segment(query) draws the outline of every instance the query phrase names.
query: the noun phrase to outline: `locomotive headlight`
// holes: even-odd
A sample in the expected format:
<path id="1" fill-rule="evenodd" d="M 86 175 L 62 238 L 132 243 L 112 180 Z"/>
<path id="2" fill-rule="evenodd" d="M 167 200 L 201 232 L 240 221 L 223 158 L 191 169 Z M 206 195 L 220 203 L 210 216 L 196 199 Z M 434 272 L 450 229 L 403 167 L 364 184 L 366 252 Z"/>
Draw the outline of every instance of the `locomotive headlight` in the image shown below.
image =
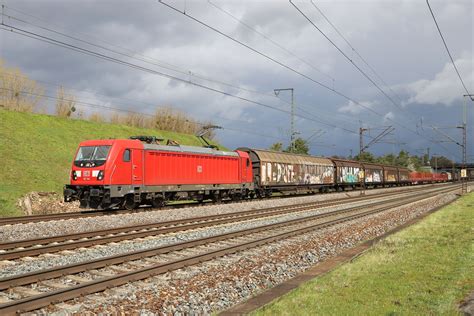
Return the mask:
<path id="1" fill-rule="evenodd" d="M 75 170 L 73 170 L 72 173 L 72 178 L 73 180 L 77 180 L 77 175 Z"/>
<path id="2" fill-rule="evenodd" d="M 102 170 L 100 170 L 97 177 L 98 180 L 103 180 L 104 176 L 104 171 Z"/>

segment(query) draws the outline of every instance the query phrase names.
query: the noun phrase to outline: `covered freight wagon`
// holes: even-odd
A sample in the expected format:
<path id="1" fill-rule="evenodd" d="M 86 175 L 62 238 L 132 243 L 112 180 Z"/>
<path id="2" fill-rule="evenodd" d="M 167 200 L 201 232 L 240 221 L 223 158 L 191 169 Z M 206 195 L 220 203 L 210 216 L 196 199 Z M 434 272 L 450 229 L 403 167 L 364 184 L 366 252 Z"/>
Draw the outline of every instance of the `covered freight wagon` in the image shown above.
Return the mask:
<path id="1" fill-rule="evenodd" d="M 399 167 L 398 170 L 399 176 L 399 180 L 400 184 L 408 184 L 410 182 L 409 177 L 409 173 L 410 173 L 409 169 L 401 167 Z"/>
<path id="2" fill-rule="evenodd" d="M 387 165 L 383 166 L 384 172 L 384 184 L 390 185 L 398 183 L 398 168 L 394 166 L 385 166 Z"/>
<path id="3" fill-rule="evenodd" d="M 365 179 L 365 181 L 366 185 L 373 186 L 381 185 L 383 181 L 383 166 L 379 164 L 375 164 L 362 162 L 362 165 L 364 169 Z"/>
<path id="4" fill-rule="evenodd" d="M 357 161 L 346 160 L 336 159 L 331 159 L 335 165 L 336 173 L 335 177 L 337 186 L 342 187 L 346 186 L 350 186 L 355 187 L 355 186 L 363 183 L 364 179 L 364 173 L 363 168 L 361 163 Z"/>
<path id="5" fill-rule="evenodd" d="M 252 162 L 254 179 L 254 183 L 260 188 L 260 194 L 268 194 L 272 191 L 305 190 L 313 191 L 316 190 L 323 191 L 334 184 L 334 167 L 332 161 L 326 158 L 295 154 L 247 148 L 239 148 L 238 150 L 248 153 Z"/>

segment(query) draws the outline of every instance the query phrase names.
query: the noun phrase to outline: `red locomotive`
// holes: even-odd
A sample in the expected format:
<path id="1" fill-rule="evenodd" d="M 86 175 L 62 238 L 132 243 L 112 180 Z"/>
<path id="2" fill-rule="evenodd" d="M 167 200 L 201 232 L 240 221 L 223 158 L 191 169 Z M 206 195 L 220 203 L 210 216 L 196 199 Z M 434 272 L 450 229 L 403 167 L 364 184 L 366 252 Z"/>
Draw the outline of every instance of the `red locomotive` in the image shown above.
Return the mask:
<path id="1" fill-rule="evenodd" d="M 203 147 L 158 145 L 154 137 L 133 137 L 136 139 L 122 140 L 95 140 L 80 142 L 72 168 L 70 185 L 66 185 L 64 192 L 65 201 L 80 200 L 81 207 L 106 209 L 116 207 L 134 208 L 141 204 L 150 204 L 157 207 L 162 205 L 167 201 L 182 199 L 190 199 L 200 201 L 207 199 L 218 201 L 224 198 L 236 199 L 248 196 L 253 190 L 252 167 L 247 153 L 239 151 L 229 152 Z"/>
<path id="2" fill-rule="evenodd" d="M 312 193 L 332 190 L 341 191 L 347 189 L 385 187 L 449 181 L 447 175 L 422 172 L 410 172 L 407 168 L 354 161 L 253 149 L 244 147 L 233 151 L 221 151 L 214 148 L 159 144 L 154 136 L 137 136 L 130 139 L 91 140 L 80 143 L 72 167 L 70 184 L 65 186 L 64 197 L 66 202 L 79 200 L 82 208 L 108 209 L 118 207 L 133 209 L 143 204 L 161 207 L 167 202 L 185 199 L 201 202 L 209 199 L 217 202 L 226 199 L 238 200 L 248 198 L 269 196 L 276 192 L 300 192 Z"/>

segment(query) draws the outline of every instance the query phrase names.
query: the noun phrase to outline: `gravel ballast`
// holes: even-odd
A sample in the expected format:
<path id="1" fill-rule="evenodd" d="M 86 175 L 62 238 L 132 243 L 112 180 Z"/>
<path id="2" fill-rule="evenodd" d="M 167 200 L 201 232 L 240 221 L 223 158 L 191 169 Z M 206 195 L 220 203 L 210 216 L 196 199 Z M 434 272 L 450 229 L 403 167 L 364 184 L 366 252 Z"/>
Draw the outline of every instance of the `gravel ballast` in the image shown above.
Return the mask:
<path id="1" fill-rule="evenodd" d="M 119 287 L 61 305 L 61 308 L 74 309 L 81 313 L 89 312 L 98 313 L 140 313 L 145 315 L 154 313 L 173 314 L 206 314 L 222 310 L 240 302 L 264 290 L 291 278 L 315 264 L 363 241 L 383 234 L 389 230 L 439 205 L 451 201 L 455 198 L 455 194 L 446 194 L 371 216 L 359 219 L 319 231 L 306 234 L 194 266 Z"/>
<path id="2" fill-rule="evenodd" d="M 369 202 L 365 201 L 353 202 L 347 205 L 330 206 L 307 211 L 293 213 L 243 222 L 227 224 L 214 227 L 204 228 L 181 232 L 155 236 L 144 239 L 135 239 L 72 251 L 66 251 L 50 255 L 27 258 L 27 261 L 20 259 L 12 261 L 1 263 L 0 278 L 6 278 L 15 275 L 27 273 L 44 269 L 97 259 L 115 255 L 169 245 L 192 240 L 203 238 L 234 232 L 266 225 L 274 224 L 328 212 L 371 203 L 388 198 L 375 198 Z"/>
<path id="3" fill-rule="evenodd" d="M 247 201 L 239 203 L 212 205 L 175 209 L 167 209 L 136 213 L 104 216 L 64 220 L 0 226 L 0 241 L 4 242 L 27 239 L 39 238 L 97 230 L 144 224 L 182 219 L 192 217 L 231 213 L 232 212 L 252 210 L 269 207 L 281 206 L 304 203 L 359 196 L 359 191 L 348 191 L 339 193 L 321 194 L 288 198 L 259 200 Z M 370 195 L 387 192 L 409 191 L 414 187 L 398 187 L 392 188 L 366 190 L 366 195 Z"/>

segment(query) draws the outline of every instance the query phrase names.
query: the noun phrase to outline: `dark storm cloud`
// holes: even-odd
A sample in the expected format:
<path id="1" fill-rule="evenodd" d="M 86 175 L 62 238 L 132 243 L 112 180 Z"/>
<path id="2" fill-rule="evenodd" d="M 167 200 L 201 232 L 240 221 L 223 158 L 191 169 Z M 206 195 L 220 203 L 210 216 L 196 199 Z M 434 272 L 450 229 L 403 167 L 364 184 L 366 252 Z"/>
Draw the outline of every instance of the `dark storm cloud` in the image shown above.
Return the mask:
<path id="1" fill-rule="evenodd" d="M 462 89 L 445 53 L 425 3 L 421 1 L 319 1 L 315 2 L 399 96 L 393 98 L 404 107 L 401 111 L 382 95 L 286 1 L 212 1 L 324 72 L 320 73 L 224 14 L 205 1 L 168 1 L 173 5 L 300 71 L 323 83 L 340 91 L 378 112 L 378 116 L 350 102 L 221 36 L 154 1 L 62 1 L 4 0 L 7 14 L 17 15 L 29 21 L 98 43 L 134 56 L 145 55 L 150 63 L 114 54 L 75 41 L 71 42 L 144 67 L 163 72 L 270 105 L 289 110 L 289 105 L 272 97 L 238 90 L 159 67 L 163 62 L 177 66 L 182 70 L 271 94 L 274 88 L 295 87 L 297 105 L 312 113 L 316 118 L 340 127 L 357 131 L 360 119 L 366 126 L 395 125 L 397 139 L 407 144 L 399 147 L 380 145 L 372 148 L 377 154 L 405 148 L 413 152 L 420 147 L 437 146 L 386 119 L 392 119 L 415 130 L 422 115 L 427 123 L 443 125 L 459 122 Z M 18 67 L 34 79 L 55 82 L 90 92 L 79 94 L 101 104 L 151 113 L 156 105 L 172 105 L 202 120 L 212 120 L 225 127 L 242 129 L 249 133 L 227 131 L 219 132 L 219 139 L 229 147 L 248 146 L 266 147 L 279 139 L 288 139 L 289 121 L 288 115 L 155 75 L 5 32 L 0 31 L 0 55 L 8 65 Z M 445 2 L 432 0 L 432 4 L 454 56 L 469 87 L 474 90 L 472 74 L 473 45 L 472 2 L 467 0 Z M 319 138 L 312 147 L 313 154 L 335 154 L 348 155 L 351 148 L 356 153 L 359 136 L 307 119 L 298 118 L 298 129 L 305 139 L 316 129 L 325 129 L 322 146 Z M 370 75 L 375 76 L 357 57 L 311 5 L 309 1 L 294 1 L 322 30 Z M 9 7 L 40 17 L 43 21 L 9 11 Z M 434 137 L 429 127 L 424 125 L 423 135 Z M 51 35 L 18 22 L 10 21 L 16 25 Z M 289 103 L 289 94 L 280 96 Z M 447 143 L 451 151 L 460 151 Z M 276 138 L 267 138 L 258 134 L 270 135 Z M 334 83 L 327 75 L 337 78 Z"/>

